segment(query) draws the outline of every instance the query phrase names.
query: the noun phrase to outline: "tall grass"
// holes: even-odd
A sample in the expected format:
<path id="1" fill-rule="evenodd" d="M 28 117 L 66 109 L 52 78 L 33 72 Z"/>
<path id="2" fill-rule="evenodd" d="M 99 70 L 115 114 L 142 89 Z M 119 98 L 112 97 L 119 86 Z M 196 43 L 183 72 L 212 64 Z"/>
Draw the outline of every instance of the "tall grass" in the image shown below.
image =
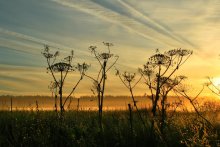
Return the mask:
<path id="1" fill-rule="evenodd" d="M 59 117 L 58 113 L 50 111 L 41 111 L 37 112 L 31 111 L 16 111 L 12 112 L 8 111 L 2 111 L 0 114 L 0 146 L 75 146 L 73 147 L 82 146 L 94 147 L 97 146 L 102 146 L 102 141 L 99 136 L 100 131 L 97 112 L 91 111 L 73 111 L 65 112 L 63 117 Z M 216 122 L 215 131 L 210 130 L 209 128 L 205 127 L 204 122 L 197 117 L 194 113 L 186 112 L 185 113 L 181 112 L 175 114 L 169 122 L 170 125 L 165 128 L 165 140 L 161 140 L 161 135 L 156 133 L 153 141 L 151 137 L 150 124 L 151 117 L 146 117 L 149 115 L 143 115 L 143 118 L 147 125 L 147 128 L 143 126 L 142 122 L 140 121 L 136 112 L 133 112 L 132 119 L 132 132 L 130 128 L 130 115 L 129 111 L 112 111 L 110 112 L 103 112 L 103 129 L 105 145 L 110 147 L 119 146 L 151 146 L 152 142 L 157 142 L 157 146 L 188 146 L 192 145 L 199 146 L 208 145 L 213 146 L 217 146 L 218 135 L 220 128 Z M 141 110 L 140 113 L 147 113 L 146 110 Z"/>

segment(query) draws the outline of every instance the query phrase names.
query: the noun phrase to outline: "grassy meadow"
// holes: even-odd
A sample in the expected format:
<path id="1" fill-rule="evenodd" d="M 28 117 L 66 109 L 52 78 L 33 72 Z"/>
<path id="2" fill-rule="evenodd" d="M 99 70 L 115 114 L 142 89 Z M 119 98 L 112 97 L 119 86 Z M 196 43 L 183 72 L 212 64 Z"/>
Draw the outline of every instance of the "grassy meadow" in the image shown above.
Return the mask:
<path id="1" fill-rule="evenodd" d="M 59 112 L 51 111 L 38 111 L 34 110 L 26 111 L 0 111 L 0 146 L 71 146 L 75 147 L 77 146 L 82 147 L 108 146 L 107 147 L 147 146 L 219 146 L 219 142 L 220 124 L 218 119 L 220 110 L 216 104 L 212 103 L 209 103 L 200 107 L 201 113 L 213 126 L 211 126 L 194 112 L 187 111 L 183 106 L 181 112 L 169 111 L 167 115 L 166 126 L 162 135 L 157 125 L 154 126 L 155 129 L 152 133 L 152 120 L 157 121 L 157 118 L 152 117 L 150 110 L 146 109 L 141 109 L 140 112 L 144 121 L 145 126 L 139 118 L 137 113 L 134 108 L 132 111 L 125 110 L 103 111 L 103 132 L 101 133 L 98 124 L 98 112 L 89 110 L 85 111 L 78 111 L 74 110 L 70 111 L 65 111 L 62 117 Z"/>

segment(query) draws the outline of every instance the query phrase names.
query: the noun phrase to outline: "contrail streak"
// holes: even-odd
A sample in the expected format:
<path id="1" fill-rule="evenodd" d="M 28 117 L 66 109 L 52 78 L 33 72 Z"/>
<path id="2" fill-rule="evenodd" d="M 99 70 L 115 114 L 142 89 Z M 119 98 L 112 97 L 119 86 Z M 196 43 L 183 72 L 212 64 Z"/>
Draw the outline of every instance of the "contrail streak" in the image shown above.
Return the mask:
<path id="1" fill-rule="evenodd" d="M 165 44 L 171 47 L 178 47 L 183 44 L 182 43 L 164 35 L 152 29 L 133 19 L 115 12 L 100 5 L 91 1 L 87 0 L 52 0 L 62 5 L 77 9 L 90 14 L 98 17 L 104 20 L 108 21 L 112 23 L 115 23 L 131 31 L 136 33 L 141 36 L 147 39 L 149 39 L 160 43 Z"/>
<path id="2" fill-rule="evenodd" d="M 20 39 L 21 39 L 32 42 L 33 43 L 38 44 L 43 46 L 44 45 L 48 45 L 53 48 L 57 49 L 62 52 L 66 53 L 70 53 L 69 52 L 70 49 L 76 51 L 75 48 L 60 44 L 59 44 L 45 40 L 39 39 L 31 36 L 16 32 L 11 31 L 6 29 L 0 28 L 0 34 L 2 34 L 6 35 Z M 16 45 L 21 46 L 21 44 L 17 44 L 16 42 L 9 44 L 8 42 L 7 44 L 5 43 L 9 41 L 2 42 L 0 39 L 0 46 L 4 46 L 10 48 L 10 47 L 14 49 L 16 49 L 23 52 L 29 52 L 30 54 L 30 51 L 26 50 L 16 47 Z M 82 54 L 83 55 L 88 56 L 88 53 L 84 51 L 78 49 L 77 52 Z M 29 46 L 25 46 L 26 49 Z M 33 47 L 30 47 L 30 49 L 33 49 Z"/>
<path id="3" fill-rule="evenodd" d="M 0 27 L 0 32 L 1 34 L 5 34 L 11 36 L 21 39 L 29 41 L 37 44 L 44 45 L 50 45 L 48 46 L 58 49 L 60 49 L 71 48 L 60 44 L 55 43 L 40 39 L 30 36 L 15 32 L 1 28 Z"/>
<path id="4" fill-rule="evenodd" d="M 190 42 L 184 38 L 181 37 L 183 36 L 179 36 L 175 34 L 172 33 L 174 32 L 171 32 L 163 26 L 150 18 L 145 15 L 133 7 L 122 0 L 118 0 L 118 2 L 128 9 L 131 13 L 132 15 L 136 14 L 136 16 L 138 16 L 144 19 L 145 21 L 146 19 L 148 23 L 153 24 L 151 25 L 155 27 L 159 30 L 158 31 L 162 30 L 163 31 L 172 38 L 182 43 L 186 43 L 193 47 L 195 47 L 195 45 L 194 45 Z"/>
<path id="5" fill-rule="evenodd" d="M 37 48 L 35 48 L 32 46 L 26 44 L 22 44 L 18 42 L 14 41 L 8 39 L 0 38 L 0 45 L 1 47 L 5 47 L 11 49 L 22 53 L 26 53 L 31 54 L 29 53 L 34 54 L 40 54 L 40 52 L 38 52 Z"/>

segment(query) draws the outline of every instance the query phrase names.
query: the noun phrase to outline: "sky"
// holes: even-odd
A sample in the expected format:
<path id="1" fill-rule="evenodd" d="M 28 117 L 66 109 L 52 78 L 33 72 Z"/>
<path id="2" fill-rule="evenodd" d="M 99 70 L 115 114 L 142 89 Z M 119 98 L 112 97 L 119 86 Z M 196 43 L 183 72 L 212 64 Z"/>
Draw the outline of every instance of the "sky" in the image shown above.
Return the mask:
<path id="1" fill-rule="evenodd" d="M 193 50 L 193 54 L 184 66 L 179 70 L 177 74 L 182 74 L 188 77 L 187 84 L 191 86 L 193 91 L 199 91 L 203 83 L 207 81 L 206 76 L 213 77 L 215 83 L 220 84 L 220 70 L 219 66 L 220 60 L 220 2 L 219 0 L 202 0 L 198 1 L 192 0 L 153 0 L 140 0 L 136 1 L 132 0 L 21 0 L 17 1 L 9 0 L 0 0 L 0 95 L 50 95 L 48 87 L 52 78 L 46 71 L 46 61 L 41 53 L 45 44 L 51 46 L 51 51 L 59 51 L 63 57 L 68 55 L 72 49 L 75 53 L 74 62 L 86 62 L 92 65 L 87 74 L 94 75 L 97 73 L 97 63 L 87 48 L 91 45 L 96 45 L 100 51 L 106 50 L 102 42 L 111 42 L 115 45 L 111 49 L 112 53 L 120 57 L 116 65 L 121 71 L 136 72 L 139 67 L 146 63 L 148 58 L 158 49 L 162 52 L 176 48 L 181 48 Z M 130 95 L 118 78 L 114 74 L 115 72 L 113 68 L 108 74 L 106 94 L 117 95 Z M 91 89 L 92 83 L 89 79 L 84 79 L 75 92 L 75 96 L 88 95 L 92 95 Z M 74 73 L 68 77 L 66 84 L 65 93 L 67 94 L 71 86 L 77 81 L 78 73 Z M 135 94 L 142 95 L 147 91 L 142 82 L 135 90 Z M 203 95 L 209 95 L 210 91 L 205 91 Z"/>

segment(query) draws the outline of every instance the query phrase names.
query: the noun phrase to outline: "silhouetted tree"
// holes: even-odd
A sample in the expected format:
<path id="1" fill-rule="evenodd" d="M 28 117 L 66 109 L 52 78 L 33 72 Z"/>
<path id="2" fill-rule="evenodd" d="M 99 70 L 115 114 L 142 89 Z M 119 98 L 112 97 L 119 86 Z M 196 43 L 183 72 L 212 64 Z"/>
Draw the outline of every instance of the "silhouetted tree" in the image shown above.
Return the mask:
<path id="1" fill-rule="evenodd" d="M 58 86 L 59 90 L 60 108 L 61 114 L 63 113 L 66 102 L 70 97 L 75 90 L 78 85 L 83 78 L 85 73 L 89 66 L 85 63 L 76 65 L 72 65 L 74 53 L 75 52 L 71 51 L 71 54 L 62 60 L 58 62 L 57 63 L 57 58 L 59 54 L 59 52 L 58 51 L 53 54 L 51 53 L 48 45 L 45 45 L 44 51 L 42 53 L 43 55 L 46 59 L 48 67 L 47 68 L 48 71 L 52 76 L 55 84 Z M 76 69 L 78 70 L 80 74 L 80 78 L 79 79 L 73 87 L 71 92 L 70 93 L 66 98 L 64 102 L 63 101 L 63 89 L 64 83 L 68 74 L 71 72 L 75 71 Z"/>

